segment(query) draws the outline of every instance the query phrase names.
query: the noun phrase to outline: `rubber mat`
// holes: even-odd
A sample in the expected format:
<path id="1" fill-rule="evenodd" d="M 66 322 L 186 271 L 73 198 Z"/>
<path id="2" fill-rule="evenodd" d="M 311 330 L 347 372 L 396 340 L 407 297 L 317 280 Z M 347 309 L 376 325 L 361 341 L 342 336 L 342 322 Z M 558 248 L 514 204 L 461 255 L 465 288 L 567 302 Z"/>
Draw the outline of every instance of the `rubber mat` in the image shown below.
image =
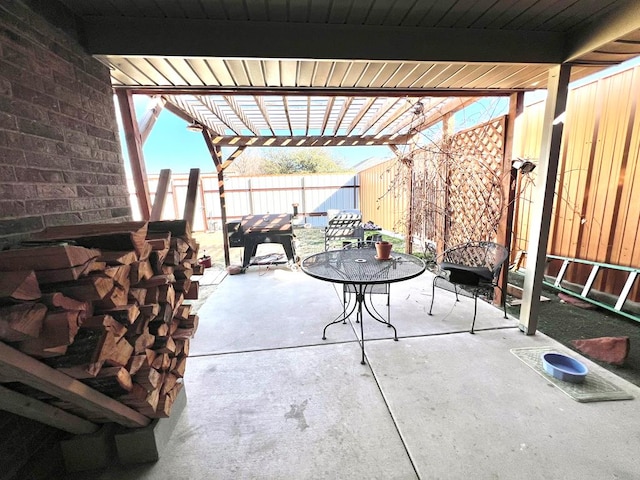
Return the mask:
<path id="1" fill-rule="evenodd" d="M 516 348 L 510 350 L 511 352 L 549 382 L 553 384 L 568 396 L 579 402 L 590 402 L 620 400 L 629 400 L 634 398 L 632 395 L 605 379 L 596 372 L 590 369 L 583 383 L 572 383 L 560 380 L 544 372 L 541 355 L 550 351 L 572 355 L 568 352 L 564 352 L 554 347 L 547 346 L 543 347 Z"/>

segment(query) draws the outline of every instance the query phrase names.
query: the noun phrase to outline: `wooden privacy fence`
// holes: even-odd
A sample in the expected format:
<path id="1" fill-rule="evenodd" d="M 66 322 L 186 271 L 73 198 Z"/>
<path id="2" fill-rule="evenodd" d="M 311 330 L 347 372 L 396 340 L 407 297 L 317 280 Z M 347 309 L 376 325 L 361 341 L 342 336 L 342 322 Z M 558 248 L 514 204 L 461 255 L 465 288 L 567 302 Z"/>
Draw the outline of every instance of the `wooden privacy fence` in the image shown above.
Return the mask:
<path id="1" fill-rule="evenodd" d="M 600 263 L 640 268 L 640 115 L 637 104 L 640 100 L 640 67 L 635 67 L 570 90 L 566 113 L 555 199 L 548 249 L 548 254 Z M 544 101 L 527 107 L 517 124 L 514 151 L 516 155 L 538 161 Z M 535 172 L 519 176 L 514 231 L 514 251 L 526 251 L 528 247 L 529 215 L 537 177 Z M 593 290 L 607 293 L 617 298 L 623 290 L 627 281 L 627 272 L 602 269 L 593 281 Z M 563 276 L 565 281 L 578 285 L 585 285 L 592 271 L 590 265 L 577 265 Z M 640 303 L 640 282 L 636 280 L 627 298 Z M 557 262 L 550 262 L 548 274 L 555 276 L 559 269 Z"/>
<path id="2" fill-rule="evenodd" d="M 550 236 L 547 250 L 550 255 L 630 268 L 640 270 L 640 120 L 640 67 L 636 67 L 571 89 L 568 99 Z M 497 185 L 508 172 L 499 169 L 503 148 L 504 120 L 500 119 L 454 135 L 450 146 L 440 144 L 428 151 L 417 151 L 413 157 L 412 201 L 413 237 L 420 244 L 442 241 L 445 246 L 473 238 L 490 238 L 507 207 Z M 394 160 L 361 172 L 363 216 L 384 219 L 385 228 L 406 222 L 408 203 L 401 205 L 408 181 L 394 183 L 384 179 L 383 172 L 400 172 L 401 162 Z M 590 265 L 577 263 L 562 276 L 566 285 L 584 286 L 588 283 L 595 295 L 603 293 L 613 297 L 613 302 L 625 295 L 629 302 L 640 302 L 640 280 L 629 286 L 629 272 L 602 267 L 592 279 L 593 269 Z M 537 163 L 541 141 L 544 101 L 526 107 L 515 123 L 513 155 Z M 516 179 L 512 257 L 527 250 L 530 213 L 537 171 L 519 174 Z M 563 262 L 549 261 L 547 275 L 555 277 Z M 383 197 L 397 199 L 399 203 L 377 200 Z M 378 177 L 378 183 L 369 179 Z"/>
<path id="3" fill-rule="evenodd" d="M 299 217 L 303 223 L 309 223 L 313 226 L 322 226 L 326 224 L 326 215 L 328 210 L 359 209 L 359 188 L 358 177 L 351 173 L 341 174 L 264 176 L 258 177 L 225 177 L 225 192 L 228 220 L 235 220 L 245 215 L 273 213 L 293 213 L 293 204 L 297 204 Z M 200 178 L 193 231 L 219 230 L 222 228 L 217 173 L 203 173 Z M 169 182 L 167 195 L 161 219 L 181 218 L 182 214 L 179 206 L 184 204 L 188 183 L 188 174 L 173 174 Z M 158 183 L 158 175 L 149 175 L 149 188 L 153 201 Z M 137 204 L 133 193 L 130 201 L 134 209 Z M 131 184 L 129 192 L 134 191 Z"/>

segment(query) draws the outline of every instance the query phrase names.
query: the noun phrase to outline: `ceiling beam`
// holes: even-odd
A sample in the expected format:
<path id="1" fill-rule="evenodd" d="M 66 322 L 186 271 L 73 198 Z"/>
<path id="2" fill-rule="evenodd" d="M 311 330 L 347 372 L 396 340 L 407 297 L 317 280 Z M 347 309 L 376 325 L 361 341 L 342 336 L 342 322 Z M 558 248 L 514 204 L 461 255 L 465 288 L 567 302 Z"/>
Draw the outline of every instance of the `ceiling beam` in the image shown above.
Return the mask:
<path id="1" fill-rule="evenodd" d="M 442 97 L 469 96 L 486 97 L 509 96 L 513 93 L 531 90 L 533 88 L 487 89 L 449 89 L 445 88 L 437 89 L 411 88 L 351 88 L 297 87 L 229 87 L 195 86 L 185 87 L 153 86 L 135 87 L 114 85 L 113 90 L 127 90 L 133 94 L 146 95 L 230 95 L 281 96 L 307 96 L 340 97 L 350 96 L 359 97 Z"/>
<path id="2" fill-rule="evenodd" d="M 633 32 L 640 30 L 640 7 L 637 0 L 621 0 L 616 3 L 616 8 L 597 20 L 597 22 L 591 23 L 579 30 L 568 36 L 566 41 L 567 47 L 565 61 L 578 61 L 582 55 L 586 55 L 608 43 L 612 42 Z"/>
<path id="3" fill-rule="evenodd" d="M 224 136 L 211 134 L 211 143 L 215 146 L 226 146 L 245 147 L 249 146 L 258 147 L 318 147 L 341 146 L 360 146 L 383 145 L 395 144 L 400 145 L 408 143 L 411 135 L 380 135 L 376 137 L 372 136 L 338 136 L 334 137 L 322 136 L 263 136 L 259 137 L 253 136 Z"/>
<path id="4" fill-rule="evenodd" d="M 95 55 L 136 55 L 210 57 L 326 59 L 405 61 L 521 63 L 561 63 L 564 59 L 565 39 L 562 33 L 539 31 L 456 28 L 408 28 L 366 25 L 322 24 L 270 22 L 227 21 L 196 19 L 140 18 L 85 16 L 81 20 L 84 42 L 89 53 Z"/>

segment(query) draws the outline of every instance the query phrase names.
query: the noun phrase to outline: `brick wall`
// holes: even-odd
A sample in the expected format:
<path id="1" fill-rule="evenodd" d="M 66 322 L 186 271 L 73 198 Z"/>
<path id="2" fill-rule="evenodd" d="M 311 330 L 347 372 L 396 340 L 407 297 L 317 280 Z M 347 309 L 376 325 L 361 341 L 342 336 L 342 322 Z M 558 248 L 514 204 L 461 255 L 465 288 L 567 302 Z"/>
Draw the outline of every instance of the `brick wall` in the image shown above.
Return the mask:
<path id="1" fill-rule="evenodd" d="M 24 2 L 14 1 L 0 3 L 0 241 L 15 242 L 44 227 L 64 224 L 129 220 L 131 216 L 108 69 L 84 52 L 74 37 L 72 18 L 52 2 L 29 2 L 40 5 L 51 16 L 46 20 L 29 9 Z M 70 34 L 52 26 L 50 21 L 63 26 Z"/>
<path id="2" fill-rule="evenodd" d="M 76 223 L 129 220 L 131 216 L 108 70 L 105 66 L 85 54 L 74 37 L 73 20 L 58 4 L 49 0 L 0 1 L 0 244 L 13 243 L 47 226 Z M 61 464 L 58 442 L 67 433 L 0 410 L 0 479 L 45 479 L 60 478 Z M 34 5 L 47 13 L 47 19 L 33 12 L 27 5 Z"/>

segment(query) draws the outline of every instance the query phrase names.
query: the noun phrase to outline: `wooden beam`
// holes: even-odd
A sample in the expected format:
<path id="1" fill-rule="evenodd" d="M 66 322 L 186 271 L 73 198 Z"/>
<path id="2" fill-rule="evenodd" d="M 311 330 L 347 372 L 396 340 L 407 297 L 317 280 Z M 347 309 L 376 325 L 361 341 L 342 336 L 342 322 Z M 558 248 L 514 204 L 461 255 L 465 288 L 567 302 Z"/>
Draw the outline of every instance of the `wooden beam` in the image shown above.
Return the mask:
<path id="1" fill-rule="evenodd" d="M 67 432 L 79 435 L 93 433 L 97 431 L 100 427 L 96 424 L 48 404 L 33 398 L 6 388 L 0 385 L 0 410 L 7 411 L 39 422 Z"/>
<path id="2" fill-rule="evenodd" d="M 439 122 L 446 114 L 455 113 L 476 102 L 478 99 L 474 97 L 466 98 L 452 98 L 438 104 L 438 107 L 428 110 L 425 117 L 419 119 L 419 122 L 412 126 L 412 130 L 418 132 L 424 131 Z M 406 126 L 408 122 L 405 122 L 395 128 L 394 133 L 396 133 Z"/>
<path id="3" fill-rule="evenodd" d="M 502 195 L 506 202 L 502 209 L 502 215 L 497 234 L 497 243 L 502 244 L 511 252 L 515 202 L 515 195 L 517 179 L 517 172 L 512 166 L 515 126 L 517 118 L 522 114 L 524 107 L 524 93 L 517 93 L 510 96 L 509 111 L 505 125 L 504 139 L 505 137 L 502 170 Z M 503 291 L 506 295 L 508 280 L 508 266 L 510 258 L 509 254 L 506 265 L 502 268 L 498 284 L 503 290 L 495 288 L 494 299 L 494 303 L 501 306 Z"/>
<path id="4" fill-rule="evenodd" d="M 154 199 L 152 210 L 150 216 L 150 221 L 159 221 L 161 218 L 168 190 L 171 173 L 171 169 L 162 169 L 160 173 Z"/>
<path id="5" fill-rule="evenodd" d="M 135 87 L 114 85 L 114 90 L 130 90 L 133 94 L 150 95 L 157 94 L 172 95 L 253 95 L 258 98 L 272 96 L 316 96 L 333 98 L 349 96 L 364 97 L 385 97 L 398 99 L 408 97 L 467 97 L 471 96 L 480 97 L 503 97 L 519 91 L 530 91 L 534 88 L 457 89 L 439 88 L 368 88 L 306 87 L 229 87 L 223 86 L 217 87 L 192 85 L 194 86 L 151 86 Z"/>
<path id="6" fill-rule="evenodd" d="M 156 95 L 152 97 L 152 103 L 139 123 L 139 129 L 141 137 L 141 143 L 144 144 L 164 107 L 166 100 L 162 96 Z"/>
<path id="7" fill-rule="evenodd" d="M 116 93 L 120 110 L 131 168 L 138 201 L 140 212 L 143 219 L 148 220 L 150 215 L 150 199 L 146 169 L 142 149 L 142 144 L 137 122 L 135 116 L 135 110 L 132 97 L 132 92 L 127 90 L 117 90 Z"/>
<path id="8" fill-rule="evenodd" d="M 300 59 L 304 58 L 342 60 L 460 62 L 557 64 L 564 60 L 565 38 L 562 32 L 519 29 L 441 28 L 400 28 L 395 26 L 313 23 L 234 21 L 180 18 L 105 16 L 82 16 L 82 27 L 86 50 L 93 55 L 123 55 Z"/>
<path id="9" fill-rule="evenodd" d="M 239 147 L 243 146 L 264 147 L 317 147 L 340 146 L 364 146 L 377 145 L 404 144 L 408 143 L 411 137 L 410 135 L 393 135 L 367 136 L 338 136 L 334 137 L 324 136 L 266 136 L 261 137 L 247 136 L 234 136 L 212 135 L 211 140 L 214 145 L 219 146 L 232 146 Z"/>
<path id="10" fill-rule="evenodd" d="M 183 217 L 193 229 L 195 210 L 200 177 L 200 172 L 199 168 L 192 168 L 190 171 L 184 210 Z"/>
<path id="11" fill-rule="evenodd" d="M 150 419 L 119 402 L 58 371 L 31 357 L 0 342 L 0 377 L 8 377 L 54 396 L 108 420 L 123 426 L 135 428 L 145 426 L 150 423 Z"/>
<path id="12" fill-rule="evenodd" d="M 565 111 L 568 94 L 568 86 L 571 67 L 567 65 L 559 65 L 549 69 L 548 88 L 544 116 L 540 155 L 537 167 L 537 174 L 529 225 L 529 244 L 527 248 L 527 260 L 519 327 L 528 336 L 536 333 L 539 310 L 539 302 L 546 263 L 546 258 L 560 153 L 564 122 L 560 118 Z"/>
<path id="13" fill-rule="evenodd" d="M 205 130 L 202 133 L 206 145 L 210 153 L 213 162 L 216 167 L 218 179 L 219 199 L 220 204 L 221 218 L 223 237 L 223 246 L 225 262 L 226 267 L 230 266 L 230 248 L 228 236 L 225 189 L 224 186 L 224 171 L 222 159 L 222 153 L 221 148 L 213 143 L 209 132 Z"/>

